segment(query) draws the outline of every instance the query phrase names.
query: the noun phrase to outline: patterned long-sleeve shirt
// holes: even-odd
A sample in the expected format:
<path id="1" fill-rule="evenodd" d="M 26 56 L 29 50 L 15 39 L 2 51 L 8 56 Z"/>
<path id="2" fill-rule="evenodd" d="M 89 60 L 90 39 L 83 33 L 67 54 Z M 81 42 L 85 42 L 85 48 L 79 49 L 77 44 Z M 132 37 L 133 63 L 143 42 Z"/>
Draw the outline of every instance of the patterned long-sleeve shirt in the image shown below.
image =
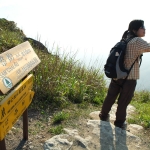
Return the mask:
<path id="1" fill-rule="evenodd" d="M 131 65 L 134 63 L 135 59 L 136 61 L 128 77 L 128 79 L 135 79 L 133 80 L 139 79 L 140 69 L 139 70 L 140 55 L 146 52 L 150 52 L 150 43 L 148 43 L 141 38 L 140 37 L 136 37 L 134 38 L 127 44 L 127 48 L 125 58 L 125 67 L 128 69 L 130 69 Z M 137 58 L 138 56 L 138 60 Z"/>

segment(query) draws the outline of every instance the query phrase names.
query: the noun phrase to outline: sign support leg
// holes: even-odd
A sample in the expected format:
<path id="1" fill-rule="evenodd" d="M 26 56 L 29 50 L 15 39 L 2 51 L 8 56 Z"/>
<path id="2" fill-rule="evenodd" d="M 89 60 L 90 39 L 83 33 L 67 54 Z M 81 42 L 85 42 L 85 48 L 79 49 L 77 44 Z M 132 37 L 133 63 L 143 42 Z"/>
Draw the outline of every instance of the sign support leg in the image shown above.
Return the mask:
<path id="1" fill-rule="evenodd" d="M 23 114 L 23 138 L 24 140 L 28 140 L 28 110 L 26 109 Z"/>
<path id="2" fill-rule="evenodd" d="M 6 150 L 5 140 L 4 138 L 1 142 L 0 140 L 0 149 L 5 150 Z"/>

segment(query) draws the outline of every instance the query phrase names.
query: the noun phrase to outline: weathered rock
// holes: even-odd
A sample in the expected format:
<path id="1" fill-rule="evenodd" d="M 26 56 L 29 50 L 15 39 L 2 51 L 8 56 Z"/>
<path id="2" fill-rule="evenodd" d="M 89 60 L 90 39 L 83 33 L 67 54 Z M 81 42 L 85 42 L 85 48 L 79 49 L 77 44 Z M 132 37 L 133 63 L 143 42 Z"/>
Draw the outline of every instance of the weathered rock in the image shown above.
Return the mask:
<path id="1" fill-rule="evenodd" d="M 142 132 L 143 128 L 142 126 L 135 124 L 132 124 L 128 125 L 128 127 L 129 131 L 135 134 L 141 132 Z"/>
<path id="2" fill-rule="evenodd" d="M 114 126 L 111 122 L 100 121 L 98 116 L 99 112 L 100 111 L 98 111 L 90 113 L 90 117 L 94 119 L 92 120 L 88 120 L 86 125 L 84 129 L 85 130 L 80 132 L 86 132 L 81 136 L 78 131 L 79 130 L 73 129 L 64 129 L 66 133 L 67 134 L 58 135 L 53 137 L 45 142 L 44 146 L 44 150 L 149 150 L 144 147 L 144 143 L 142 143 L 141 139 L 135 135 L 131 132 L 132 131 L 138 130 L 138 132 L 142 130 L 142 127 L 141 127 L 137 125 L 130 125 L 130 131 L 130 132 L 127 131 Z M 128 117 L 134 112 L 135 108 L 130 105 L 129 106 L 127 110 L 128 114 Z M 118 105 L 114 105 L 110 113 L 111 115 L 115 113 L 116 107 Z"/>
<path id="3" fill-rule="evenodd" d="M 115 120 L 116 116 L 115 115 L 117 107 L 117 104 L 114 104 L 111 109 L 110 114 L 110 121 L 113 122 Z M 127 118 L 131 117 L 132 113 L 135 111 L 135 107 L 131 105 L 128 105 L 127 110 Z M 95 120 L 99 120 L 99 115 L 100 111 L 94 111 L 96 112 L 92 112 L 89 114 L 91 118 Z"/>
<path id="4" fill-rule="evenodd" d="M 66 150 L 70 148 L 73 143 L 72 140 L 70 143 L 69 141 L 70 135 L 64 134 L 60 135 L 58 135 L 53 137 L 45 142 L 44 149 L 45 150 L 60 150 L 65 149 L 63 150 L 67 149 Z"/>
<path id="5" fill-rule="evenodd" d="M 48 50 L 45 45 L 41 43 L 41 42 L 34 39 L 28 37 L 24 37 L 24 41 L 28 41 L 27 40 L 31 42 L 32 46 L 33 46 L 38 49 L 44 51 L 42 52 L 47 52 L 48 54 Z"/>
<path id="6" fill-rule="evenodd" d="M 136 136 L 131 133 L 114 126 L 112 123 L 96 120 L 89 120 L 87 124 L 88 125 L 90 129 L 90 133 L 85 137 L 82 137 L 79 135 L 77 130 L 63 129 L 65 130 L 67 134 L 58 135 L 53 137 L 45 142 L 44 147 L 45 150 L 92 150 L 138 150 L 142 149 L 142 145 L 140 138 Z"/>
<path id="7" fill-rule="evenodd" d="M 111 150 L 109 149 L 116 150 L 138 150 L 140 148 L 141 142 L 140 138 L 136 136 L 131 133 L 114 126 L 113 124 L 108 122 L 102 121 L 93 120 L 89 120 L 88 124 L 94 127 L 93 131 L 91 132 L 100 139 L 99 145 L 99 149 L 102 150 Z"/>

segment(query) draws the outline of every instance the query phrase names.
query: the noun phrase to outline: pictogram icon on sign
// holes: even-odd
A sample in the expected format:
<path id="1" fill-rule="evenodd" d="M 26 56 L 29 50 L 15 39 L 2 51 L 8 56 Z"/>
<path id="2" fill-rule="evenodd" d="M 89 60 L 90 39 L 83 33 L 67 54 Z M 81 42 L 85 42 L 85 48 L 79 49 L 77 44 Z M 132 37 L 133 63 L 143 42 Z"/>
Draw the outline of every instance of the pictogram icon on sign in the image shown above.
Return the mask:
<path id="1" fill-rule="evenodd" d="M 8 78 L 6 76 L 3 80 L 4 85 L 8 88 L 9 88 L 9 89 L 13 87 L 12 81 Z"/>

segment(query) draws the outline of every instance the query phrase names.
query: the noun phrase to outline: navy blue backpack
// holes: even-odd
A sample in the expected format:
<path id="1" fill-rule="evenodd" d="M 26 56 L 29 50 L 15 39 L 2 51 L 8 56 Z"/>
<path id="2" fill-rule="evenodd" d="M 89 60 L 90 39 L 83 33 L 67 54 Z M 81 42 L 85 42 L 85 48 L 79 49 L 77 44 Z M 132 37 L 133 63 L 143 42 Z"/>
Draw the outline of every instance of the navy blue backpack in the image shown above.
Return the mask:
<path id="1" fill-rule="evenodd" d="M 104 69 L 105 75 L 109 78 L 122 79 L 123 77 L 123 79 L 127 78 L 134 64 L 138 58 L 138 56 L 134 62 L 131 66 L 129 70 L 126 69 L 124 63 L 124 58 L 126 51 L 127 44 L 132 38 L 133 40 L 133 37 L 127 40 L 122 39 L 120 42 L 119 42 L 112 48 L 108 57 L 105 66 L 104 64 Z M 141 62 L 140 63 L 141 65 Z"/>

